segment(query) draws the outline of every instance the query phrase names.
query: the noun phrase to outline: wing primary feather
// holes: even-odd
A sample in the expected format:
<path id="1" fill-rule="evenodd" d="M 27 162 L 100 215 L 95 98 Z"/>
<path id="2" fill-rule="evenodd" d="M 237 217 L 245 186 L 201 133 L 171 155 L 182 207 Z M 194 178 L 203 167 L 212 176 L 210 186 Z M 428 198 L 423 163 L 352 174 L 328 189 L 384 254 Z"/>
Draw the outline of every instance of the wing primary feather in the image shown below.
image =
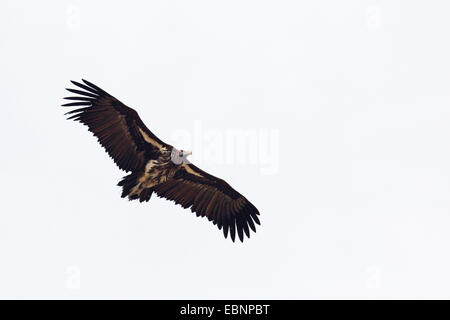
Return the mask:
<path id="1" fill-rule="evenodd" d="M 249 204 L 250 210 L 250 214 L 254 221 L 259 225 L 260 225 L 260 222 L 258 217 L 256 216 L 260 214 L 259 213 L 257 209 L 250 203 Z"/>
<path id="2" fill-rule="evenodd" d="M 260 225 L 260 222 L 256 214 L 252 212 L 251 215 L 256 224 Z"/>
<path id="3" fill-rule="evenodd" d="M 235 230 L 236 232 L 234 217 L 233 218 L 229 217 L 230 225 L 229 223 L 230 231 L 230 235 L 233 242 L 235 241 L 235 234 L 236 234 Z"/>
<path id="4" fill-rule="evenodd" d="M 245 234 L 249 239 L 250 237 L 250 233 L 248 225 L 246 220 L 243 214 L 246 214 L 243 212 L 239 214 L 240 219 L 241 223 L 241 225 Z"/>
<path id="5" fill-rule="evenodd" d="M 225 214 L 221 216 L 221 220 L 220 220 L 225 232 L 226 229 L 227 234 L 230 230 L 230 218 L 228 212 L 225 212 Z M 230 235 L 231 236 L 232 236 L 231 232 Z"/>
<path id="6" fill-rule="evenodd" d="M 93 98 L 83 97 L 76 97 L 72 96 L 70 97 L 64 97 L 63 99 L 69 100 L 73 100 L 88 101 L 94 101 L 94 99 Z"/>
<path id="7" fill-rule="evenodd" d="M 80 83 L 76 81 L 71 80 L 72 83 L 77 86 L 83 89 L 92 93 L 97 94 L 99 93 L 99 91 L 94 89 L 90 87 Z"/>
<path id="8" fill-rule="evenodd" d="M 256 232 L 256 228 L 250 215 L 247 216 L 247 221 L 250 228 L 255 232 Z"/>
<path id="9" fill-rule="evenodd" d="M 225 203 L 224 210 L 222 214 L 218 216 L 218 224 L 220 220 L 221 227 L 222 226 L 228 230 L 229 228 L 230 222 L 229 201 L 226 201 Z"/>
<path id="10" fill-rule="evenodd" d="M 76 106 L 91 105 L 93 104 L 90 102 L 74 102 L 70 103 L 62 104 L 61 106 L 65 107 Z"/>
<path id="11" fill-rule="evenodd" d="M 73 93 L 82 95 L 94 98 L 98 98 L 99 96 L 100 95 L 95 95 L 91 93 L 75 89 L 67 88 L 65 89 L 68 90 L 68 91 Z"/>
<path id="12" fill-rule="evenodd" d="M 67 112 L 63 115 L 67 115 L 77 113 L 81 113 L 88 110 L 93 109 L 90 107 L 85 107 L 83 108 L 75 109 Z"/>
<path id="13" fill-rule="evenodd" d="M 225 227 L 224 225 L 223 229 L 223 233 L 225 238 L 229 237 L 228 236 L 228 226 Z"/>
<path id="14" fill-rule="evenodd" d="M 241 220 L 241 216 L 240 213 L 236 213 L 235 218 L 236 223 L 236 227 L 239 238 L 242 243 L 243 241 L 243 225 Z"/>
<path id="15" fill-rule="evenodd" d="M 102 89 L 90 82 L 84 79 L 82 79 L 83 82 L 92 88 L 93 88 L 99 92 L 102 93 L 106 94 L 106 92 Z"/>
<path id="16" fill-rule="evenodd" d="M 223 219 L 223 215 L 226 213 L 223 213 L 218 215 L 216 220 L 217 224 L 217 227 L 220 229 L 218 230 L 222 229 L 223 223 L 222 224 Z"/>

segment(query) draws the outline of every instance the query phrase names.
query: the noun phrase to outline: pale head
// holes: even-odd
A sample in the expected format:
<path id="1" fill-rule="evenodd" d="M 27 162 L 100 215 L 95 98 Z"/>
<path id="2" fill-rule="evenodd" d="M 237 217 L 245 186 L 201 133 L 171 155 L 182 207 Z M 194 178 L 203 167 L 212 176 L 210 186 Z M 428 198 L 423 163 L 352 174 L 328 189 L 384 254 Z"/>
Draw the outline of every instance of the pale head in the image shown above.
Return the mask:
<path id="1" fill-rule="evenodd" d="M 185 164 L 189 164 L 190 163 L 187 157 L 193 153 L 191 151 L 183 150 L 179 150 L 175 148 L 173 148 L 171 154 L 171 160 L 174 164 L 179 165 L 183 163 Z"/>

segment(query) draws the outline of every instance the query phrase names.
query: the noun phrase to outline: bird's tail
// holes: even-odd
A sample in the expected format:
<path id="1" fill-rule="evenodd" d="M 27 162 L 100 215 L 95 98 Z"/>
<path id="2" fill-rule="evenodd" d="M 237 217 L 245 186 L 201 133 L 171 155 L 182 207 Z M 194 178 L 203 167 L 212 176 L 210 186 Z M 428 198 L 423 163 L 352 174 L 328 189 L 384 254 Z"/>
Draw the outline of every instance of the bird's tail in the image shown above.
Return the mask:
<path id="1" fill-rule="evenodd" d="M 153 188 L 145 188 L 141 187 L 141 183 L 138 182 L 139 174 L 137 173 L 132 173 L 124 177 L 118 184 L 118 186 L 122 186 L 122 193 L 121 197 L 123 198 L 128 196 L 128 200 L 134 200 L 139 199 L 140 202 L 149 201 L 151 196 L 153 192 Z"/>

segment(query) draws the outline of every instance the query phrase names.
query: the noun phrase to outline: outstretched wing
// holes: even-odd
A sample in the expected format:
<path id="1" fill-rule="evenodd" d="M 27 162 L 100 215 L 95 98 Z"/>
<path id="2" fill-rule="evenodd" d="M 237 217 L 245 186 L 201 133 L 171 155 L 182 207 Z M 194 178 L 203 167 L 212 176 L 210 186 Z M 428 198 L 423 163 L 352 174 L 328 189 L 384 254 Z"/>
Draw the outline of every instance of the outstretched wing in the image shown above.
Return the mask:
<path id="1" fill-rule="evenodd" d="M 236 231 L 241 241 L 243 241 L 244 233 L 250 238 L 250 233 L 249 228 L 256 232 L 255 223 L 260 224 L 258 217 L 259 213 L 255 206 L 223 180 L 209 174 L 191 164 L 182 164 L 172 179 L 153 187 L 158 196 L 174 201 L 185 208 L 191 207 L 191 212 L 196 212 L 197 216 L 206 217 L 221 229 L 223 228 L 225 239 L 230 231 L 231 240 L 235 240 Z"/>
<path id="2" fill-rule="evenodd" d="M 69 91 L 79 95 L 65 98 L 64 99 L 75 101 L 61 105 L 65 107 L 86 106 L 66 113 L 72 115 L 67 119 L 72 119 L 80 122 L 88 126 L 89 130 L 95 135 L 100 143 L 121 170 L 130 171 L 142 170 L 149 159 L 156 159 L 161 149 L 168 146 L 153 134 L 144 124 L 135 110 L 131 109 L 103 90 L 86 80 L 82 80 L 84 84 L 74 81 L 70 81 L 82 90 L 74 89 L 66 89 Z"/>

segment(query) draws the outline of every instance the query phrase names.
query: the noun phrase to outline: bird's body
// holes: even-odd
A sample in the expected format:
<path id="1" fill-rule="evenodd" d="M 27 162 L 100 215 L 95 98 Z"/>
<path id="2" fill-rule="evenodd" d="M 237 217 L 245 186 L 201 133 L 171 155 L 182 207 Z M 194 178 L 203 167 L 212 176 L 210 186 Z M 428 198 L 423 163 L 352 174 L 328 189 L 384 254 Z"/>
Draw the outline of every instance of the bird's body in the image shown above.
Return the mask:
<path id="1" fill-rule="evenodd" d="M 123 186 L 122 198 L 128 196 L 130 200 L 139 199 L 141 202 L 149 200 L 153 191 L 153 187 L 173 178 L 177 169 L 170 159 L 170 151 L 164 150 L 158 158 L 149 160 L 145 166 L 144 171 L 138 171 L 127 176 L 119 183 L 119 186 Z"/>
<path id="2" fill-rule="evenodd" d="M 189 162 L 187 158 L 190 152 L 179 150 L 157 138 L 144 124 L 135 110 L 131 109 L 103 90 L 84 79 L 84 84 L 73 81 L 71 82 L 85 91 L 74 89 L 66 89 L 79 95 L 64 98 L 75 101 L 62 106 L 84 106 L 69 112 L 70 118 L 87 125 L 89 129 L 96 137 L 117 165 L 123 170 L 131 172 L 117 184 L 122 187 L 122 197 L 127 197 L 131 200 L 149 201 L 153 193 L 182 205 L 185 208 L 189 208 L 199 216 L 205 216 L 222 230 L 226 238 L 229 232 L 234 242 L 236 231 L 242 242 L 244 233 L 249 237 L 249 228 L 255 231 L 255 223 L 259 224 L 258 211 L 248 200 L 221 179 L 206 173 Z"/>

